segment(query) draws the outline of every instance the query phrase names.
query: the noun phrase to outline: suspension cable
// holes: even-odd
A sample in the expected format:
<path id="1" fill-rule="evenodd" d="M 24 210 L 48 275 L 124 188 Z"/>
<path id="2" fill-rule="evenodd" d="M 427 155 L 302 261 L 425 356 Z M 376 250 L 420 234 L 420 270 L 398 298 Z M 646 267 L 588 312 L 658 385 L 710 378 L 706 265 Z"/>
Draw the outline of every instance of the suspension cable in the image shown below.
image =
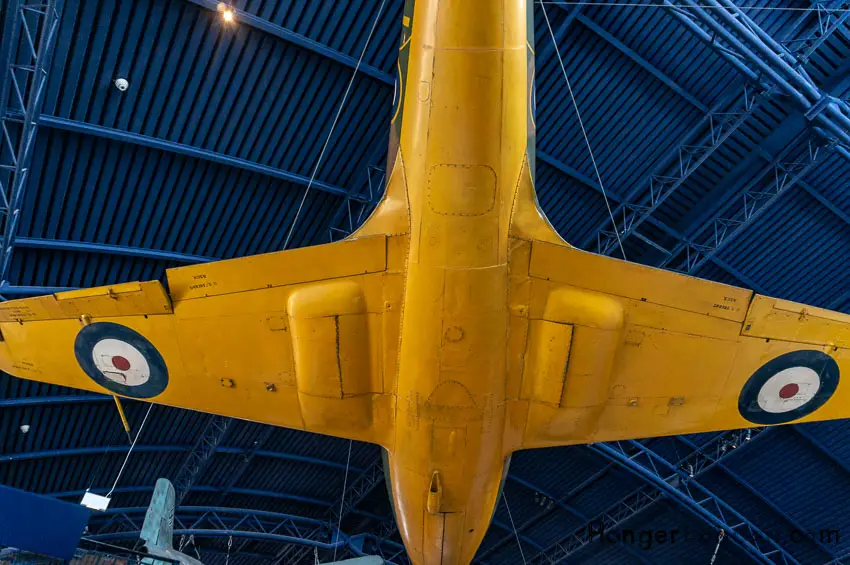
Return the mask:
<path id="1" fill-rule="evenodd" d="M 502 498 L 505 504 L 513 531 L 516 538 L 522 560 L 524 565 L 527 565 L 527 561 L 526 561 L 520 540 L 508 503 L 504 490 L 502 492 Z"/>
<path id="2" fill-rule="evenodd" d="M 340 535 L 341 523 L 343 515 L 343 511 L 345 500 L 345 495 L 347 487 L 347 480 L 349 472 L 351 455 L 353 440 L 349 440 L 348 452 L 343 485 L 343 489 L 341 498 L 338 522 L 336 533 L 336 541 L 334 547 L 333 562 L 336 562 L 337 549 Z"/>
<path id="3" fill-rule="evenodd" d="M 611 220 L 618 244 L 624 259 L 627 259 L 619 232 L 607 194 L 594 155 L 578 106 L 577 101 L 573 92 L 563 60 L 546 10 L 545 4 L 538 0 L 542 10 L 553 45 L 555 49 L 562 73 L 565 79 L 572 103 L 576 113 L 583 137 L 589 153 L 590 157 L 609 216 Z"/>
<path id="4" fill-rule="evenodd" d="M 717 545 L 716 546 L 709 565 L 714 565 L 722 542 L 725 537 L 725 531 L 721 529 L 719 532 L 718 537 Z"/>
<path id="5" fill-rule="evenodd" d="M 130 456 L 143 430 L 153 406 L 153 404 L 149 404 L 149 407 L 137 433 L 125 457 L 121 467 L 110 490 L 105 497 L 110 498 L 114 491 L 121 476 L 122 475 Z"/>
<path id="6" fill-rule="evenodd" d="M 376 15 L 371 28 L 345 92 L 323 146 L 312 172 L 306 189 L 303 195 L 283 246 L 283 250 L 287 249 L 307 197 L 310 192 L 320 165 L 342 112 L 356 76 L 357 75 L 378 22 L 387 0 L 383 0 Z"/>

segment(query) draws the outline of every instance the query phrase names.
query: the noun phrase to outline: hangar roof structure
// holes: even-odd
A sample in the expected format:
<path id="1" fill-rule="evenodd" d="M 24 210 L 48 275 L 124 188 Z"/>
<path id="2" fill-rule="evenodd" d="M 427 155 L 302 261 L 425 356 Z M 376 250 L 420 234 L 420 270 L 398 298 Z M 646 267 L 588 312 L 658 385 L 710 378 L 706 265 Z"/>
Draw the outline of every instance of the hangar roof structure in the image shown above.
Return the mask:
<path id="1" fill-rule="evenodd" d="M 321 243 L 345 237 L 369 214 L 382 192 L 402 9 L 402 0 L 304 1 L 237 0 L 224 6 L 213 0 L 0 0 L 0 170 L 2 233 L 0 293 L 5 299 L 128 281 L 162 279 L 169 267 L 280 250 Z M 736 5 L 727 0 L 536 3 L 537 190 L 542 208 L 564 238 L 583 249 L 619 256 L 618 234 L 627 260 L 672 269 L 775 296 L 850 313 L 850 2 L 838 0 L 754 0 Z M 111 507 L 91 520 L 86 537 L 110 543 L 134 543 L 157 477 L 170 478 L 178 490 L 176 534 L 207 563 L 313 563 L 315 549 L 320 557 L 378 553 L 391 563 L 407 563 L 388 503 L 379 447 L 170 408 L 125 401 L 127 415 L 137 442 L 116 485 L 130 442 L 111 398 L 0 376 L 0 483 L 76 502 L 87 489 L 102 495 L 114 489 Z M 482 565 L 581 563 L 664 565 L 686 562 L 804 564 L 850 562 L 850 423 L 834 422 L 520 452 L 514 456 L 504 491 L 512 514 L 501 503 L 475 562 Z M 603 526 L 609 531 L 682 532 L 677 540 L 588 539 L 588 532 Z M 570 78 L 605 189 L 596 179 L 563 74 Z"/>

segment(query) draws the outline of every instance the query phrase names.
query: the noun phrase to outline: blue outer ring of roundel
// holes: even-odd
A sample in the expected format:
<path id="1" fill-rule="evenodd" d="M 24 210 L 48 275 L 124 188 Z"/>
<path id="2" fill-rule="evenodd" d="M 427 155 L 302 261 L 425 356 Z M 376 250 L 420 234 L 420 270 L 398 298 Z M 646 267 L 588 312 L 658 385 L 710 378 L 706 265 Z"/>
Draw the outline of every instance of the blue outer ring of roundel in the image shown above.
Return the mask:
<path id="1" fill-rule="evenodd" d="M 168 387 L 168 371 L 163 358 L 156 348 L 143 336 L 134 330 L 122 325 L 110 322 L 99 322 L 83 327 L 77 335 L 74 346 L 74 353 L 79 364 L 89 377 L 101 386 L 116 394 L 134 398 L 150 398 L 159 395 Z M 92 353 L 94 347 L 99 341 L 110 338 L 126 342 L 140 351 L 147 361 L 150 368 L 150 376 L 147 382 L 136 386 L 123 385 L 107 378 L 103 374 L 95 365 Z"/>
<path id="2" fill-rule="evenodd" d="M 757 370 L 744 385 L 739 396 L 738 404 L 739 414 L 752 423 L 769 425 L 789 423 L 809 415 L 824 405 L 832 396 L 837 388 L 840 377 L 838 365 L 834 359 L 823 352 L 811 350 L 801 350 L 783 354 L 770 361 Z M 758 393 L 770 378 L 781 371 L 793 367 L 808 367 L 820 376 L 820 387 L 812 399 L 796 409 L 781 413 L 773 413 L 763 410 L 758 404 Z"/>

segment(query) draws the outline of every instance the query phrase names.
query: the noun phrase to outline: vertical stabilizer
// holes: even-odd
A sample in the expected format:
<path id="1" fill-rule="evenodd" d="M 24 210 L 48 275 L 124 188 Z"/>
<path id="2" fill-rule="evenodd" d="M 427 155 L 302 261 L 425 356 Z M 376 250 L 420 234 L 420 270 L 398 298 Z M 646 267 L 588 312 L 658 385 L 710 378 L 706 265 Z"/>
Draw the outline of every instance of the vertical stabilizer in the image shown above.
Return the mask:
<path id="1" fill-rule="evenodd" d="M 146 514 L 140 538 L 144 541 L 145 545 L 148 549 L 157 548 L 172 549 L 173 525 L 176 497 L 174 487 L 168 479 L 160 478 L 156 483 L 152 498 Z"/>

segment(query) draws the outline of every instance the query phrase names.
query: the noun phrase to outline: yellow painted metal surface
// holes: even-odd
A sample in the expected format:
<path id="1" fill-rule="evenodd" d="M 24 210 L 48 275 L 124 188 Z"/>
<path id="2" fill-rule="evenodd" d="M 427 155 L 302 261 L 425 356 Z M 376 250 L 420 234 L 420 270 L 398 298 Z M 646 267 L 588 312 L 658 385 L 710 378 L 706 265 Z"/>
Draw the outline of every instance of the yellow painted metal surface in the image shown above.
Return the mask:
<path id="1" fill-rule="evenodd" d="M 415 565 L 465 565 L 470 563 L 490 523 L 510 454 L 516 450 L 597 441 L 725 429 L 789 421 L 850 417 L 850 387 L 837 379 L 850 370 L 850 316 L 763 297 L 748 291 L 582 252 L 564 243 L 539 210 L 532 185 L 534 122 L 531 112 L 533 69 L 528 2 L 408 0 L 404 12 L 399 93 L 393 120 L 391 166 L 386 196 L 366 223 L 347 242 L 170 270 L 168 295 L 158 282 L 120 285 L 0 304 L 0 368 L 15 376 L 380 444 L 386 449 L 395 513 L 410 557 Z M 807 413 L 780 410 L 795 397 L 768 398 L 765 417 L 760 378 L 788 354 L 820 363 L 820 402 Z M 789 378 L 812 377 L 792 367 Z"/>

